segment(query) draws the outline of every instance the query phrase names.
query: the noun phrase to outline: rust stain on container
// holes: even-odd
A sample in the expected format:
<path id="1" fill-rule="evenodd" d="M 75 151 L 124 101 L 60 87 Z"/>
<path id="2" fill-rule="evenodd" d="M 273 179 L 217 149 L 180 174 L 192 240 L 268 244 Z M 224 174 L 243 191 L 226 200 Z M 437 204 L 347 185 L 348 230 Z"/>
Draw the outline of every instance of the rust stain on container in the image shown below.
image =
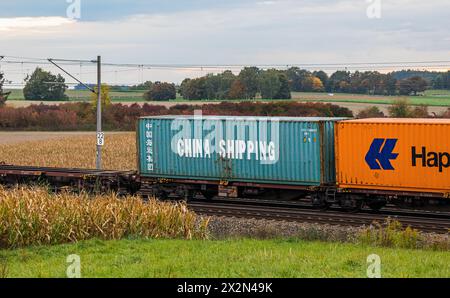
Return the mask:
<path id="1" fill-rule="evenodd" d="M 365 188 L 436 193 L 450 193 L 450 119 L 380 119 L 369 119 L 342 121 L 338 123 L 335 134 L 336 146 L 336 169 L 338 186 L 344 188 Z"/>

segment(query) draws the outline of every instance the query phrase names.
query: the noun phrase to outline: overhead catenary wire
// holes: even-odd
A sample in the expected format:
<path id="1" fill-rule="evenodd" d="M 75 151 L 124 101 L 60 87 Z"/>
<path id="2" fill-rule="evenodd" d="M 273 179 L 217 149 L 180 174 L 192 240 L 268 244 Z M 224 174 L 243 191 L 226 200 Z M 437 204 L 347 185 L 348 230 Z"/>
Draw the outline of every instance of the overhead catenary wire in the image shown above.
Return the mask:
<path id="1" fill-rule="evenodd" d="M 106 62 L 102 63 L 103 73 L 112 75 L 106 76 L 109 83 L 118 85 L 121 80 L 117 73 L 132 72 L 136 71 L 136 77 L 132 78 L 134 75 L 125 77 L 130 81 L 122 85 L 143 84 L 150 74 L 146 71 L 175 72 L 179 76 L 185 72 L 187 77 L 201 76 L 211 73 L 219 73 L 229 69 L 236 74 L 245 67 L 257 67 L 263 70 L 273 68 L 283 70 L 293 67 L 303 68 L 310 71 L 319 70 L 323 70 L 329 73 L 339 70 L 350 71 L 378 71 L 386 73 L 402 69 L 410 69 L 418 71 L 439 71 L 450 70 L 450 60 L 429 60 L 407 61 L 361 62 L 319 63 L 301 63 L 257 64 L 199 64 L 193 63 L 189 64 L 175 63 L 120 63 Z M 57 72 L 67 76 L 67 74 L 52 63 L 46 58 L 28 57 L 4 55 L 0 55 L 1 71 L 12 75 L 12 81 L 16 77 L 20 76 L 19 80 L 25 83 L 25 79 L 30 73 L 34 67 L 41 67 L 47 70 L 54 67 L 58 68 Z M 71 73 L 79 77 L 81 81 L 92 81 L 92 75 L 97 72 L 89 69 L 96 66 L 95 61 L 87 59 L 75 59 L 49 58 L 60 66 L 67 69 Z M 13 67 L 10 69 L 9 65 L 18 65 L 19 69 Z"/>
<path id="2" fill-rule="evenodd" d="M 256 64 L 251 63 L 247 64 L 171 64 L 157 63 L 153 64 L 143 63 L 116 63 L 108 62 L 102 63 L 102 66 L 129 67 L 134 67 L 140 69 L 188 69 L 199 68 L 200 70 L 212 68 L 214 69 L 237 68 L 242 68 L 248 66 L 253 66 L 263 68 L 273 68 L 305 67 L 309 68 L 314 67 L 330 67 L 334 68 L 339 67 L 349 67 L 356 66 L 377 67 L 390 66 L 394 67 L 423 66 L 435 66 L 435 64 L 441 64 L 438 66 L 445 67 L 450 66 L 450 60 L 425 60 L 421 61 L 397 61 L 375 62 L 350 62 L 328 63 L 310 63 Z M 52 64 L 43 58 L 36 58 L 4 55 L 2 57 L 9 59 L 2 62 L 6 63 L 41 64 Z M 70 59 L 52 58 L 53 61 L 61 62 L 61 64 L 70 65 L 76 65 L 91 64 L 93 67 L 95 61 L 83 59 Z"/>
<path id="3" fill-rule="evenodd" d="M 49 58 L 48 61 L 50 62 L 62 71 L 73 79 L 77 81 L 77 82 L 85 87 L 89 90 L 94 93 L 96 93 L 96 91 L 92 88 L 87 85 L 70 73 L 64 69 L 54 62 L 54 59 Z"/>

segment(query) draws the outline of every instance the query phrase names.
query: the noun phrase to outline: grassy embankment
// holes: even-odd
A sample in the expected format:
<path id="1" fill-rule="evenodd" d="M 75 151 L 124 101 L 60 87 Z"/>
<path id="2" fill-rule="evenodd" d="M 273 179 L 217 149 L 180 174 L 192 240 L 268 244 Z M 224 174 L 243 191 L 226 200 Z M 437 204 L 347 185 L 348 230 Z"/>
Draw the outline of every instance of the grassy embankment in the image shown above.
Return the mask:
<path id="1" fill-rule="evenodd" d="M 444 252 L 370 247 L 350 244 L 278 240 L 234 240 L 222 241 L 200 240 L 129 240 L 104 241 L 96 240 L 85 241 L 75 244 L 68 244 L 49 247 L 37 247 L 7 251 L 0 251 L 0 257 L 3 261 L 3 267 L 9 277 L 66 277 L 67 255 L 76 254 L 81 258 L 81 277 L 365 277 L 368 265 L 367 258 L 370 254 L 378 254 L 381 259 L 381 277 L 449 277 L 450 253 Z"/>

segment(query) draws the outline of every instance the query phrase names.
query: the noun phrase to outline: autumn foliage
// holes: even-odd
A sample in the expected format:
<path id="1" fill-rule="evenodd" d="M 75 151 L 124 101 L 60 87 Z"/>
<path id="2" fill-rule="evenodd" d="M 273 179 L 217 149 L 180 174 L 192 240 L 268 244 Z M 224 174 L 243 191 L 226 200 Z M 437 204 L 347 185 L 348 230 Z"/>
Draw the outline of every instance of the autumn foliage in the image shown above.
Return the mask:
<path id="1" fill-rule="evenodd" d="M 137 119 L 142 116 L 165 115 L 192 115 L 195 110 L 201 110 L 204 115 L 269 116 L 300 116 L 304 117 L 313 116 L 342 117 L 352 117 L 352 111 L 332 104 L 314 103 L 303 103 L 282 101 L 269 103 L 255 102 L 242 102 L 238 103 L 224 102 L 216 104 L 193 105 L 189 104 L 179 104 L 169 108 L 163 105 L 139 104 L 124 105 L 120 104 L 112 104 L 105 107 L 103 113 L 103 125 L 105 131 L 134 131 Z M 90 103 L 67 103 L 59 105 L 34 105 L 19 108 L 5 107 L 0 107 L 0 130 L 45 130 L 56 131 L 95 130 L 96 120 L 95 112 Z"/>

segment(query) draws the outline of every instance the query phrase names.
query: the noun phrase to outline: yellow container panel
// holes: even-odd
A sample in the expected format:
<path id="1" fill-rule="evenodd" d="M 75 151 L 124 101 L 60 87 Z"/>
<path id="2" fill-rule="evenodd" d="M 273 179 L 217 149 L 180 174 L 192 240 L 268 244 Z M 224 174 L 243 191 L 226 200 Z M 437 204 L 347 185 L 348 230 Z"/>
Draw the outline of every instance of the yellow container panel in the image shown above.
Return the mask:
<path id="1" fill-rule="evenodd" d="M 450 120 L 442 119 L 366 119 L 342 121 L 337 124 L 336 135 L 336 167 L 338 186 L 344 188 L 363 188 L 422 192 L 439 193 L 446 194 L 450 193 Z"/>

